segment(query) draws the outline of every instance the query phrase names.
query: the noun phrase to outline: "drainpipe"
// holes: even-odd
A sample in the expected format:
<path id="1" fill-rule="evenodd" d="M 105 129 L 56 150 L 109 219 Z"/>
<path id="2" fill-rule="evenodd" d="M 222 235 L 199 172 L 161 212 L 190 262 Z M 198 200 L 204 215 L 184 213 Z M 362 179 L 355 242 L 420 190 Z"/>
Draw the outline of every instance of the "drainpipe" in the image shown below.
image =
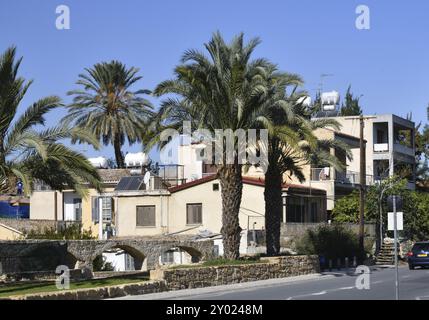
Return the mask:
<path id="1" fill-rule="evenodd" d="M 118 225 L 119 217 L 118 219 L 119 211 L 119 197 L 115 197 L 115 202 L 114 200 L 115 207 L 113 208 L 114 210 L 115 216 L 114 223 L 115 221 L 114 230 L 114 236 L 116 237 L 118 233 Z"/>
<path id="2" fill-rule="evenodd" d="M 103 226 L 102 205 L 102 199 L 101 197 L 98 199 L 99 203 L 99 208 L 98 206 L 99 212 L 99 240 L 102 240 L 103 238 Z"/>
<path id="3" fill-rule="evenodd" d="M 57 191 L 54 191 L 54 220 L 57 221 L 58 219 L 58 210 L 57 205 L 58 207 L 57 200 Z"/>
<path id="4" fill-rule="evenodd" d="M 163 199 L 162 195 L 160 195 L 160 205 L 161 221 L 161 229 L 163 229 L 165 225 L 164 224 L 164 220 Z"/>

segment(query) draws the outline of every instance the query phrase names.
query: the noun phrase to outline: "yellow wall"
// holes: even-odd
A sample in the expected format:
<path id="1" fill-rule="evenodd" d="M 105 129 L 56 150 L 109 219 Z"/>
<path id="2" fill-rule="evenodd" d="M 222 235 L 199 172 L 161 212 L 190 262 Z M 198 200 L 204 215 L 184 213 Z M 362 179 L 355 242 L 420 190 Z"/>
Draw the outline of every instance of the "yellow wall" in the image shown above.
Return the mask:
<path id="1" fill-rule="evenodd" d="M 221 191 L 214 191 L 212 186 L 215 182 L 220 184 L 218 180 L 213 180 L 202 184 L 167 195 L 159 196 L 154 196 L 144 195 L 128 197 L 122 196 L 116 198 L 117 208 L 117 235 L 121 237 L 136 236 L 149 236 L 182 231 L 187 229 L 191 229 L 180 234 L 196 234 L 200 230 L 207 229 L 214 233 L 220 233 L 222 222 L 222 212 Z M 263 194 L 264 188 L 259 186 L 243 184 L 243 194 L 239 218 L 241 229 L 247 229 L 248 223 L 252 229 L 255 221 L 256 222 L 255 229 L 261 229 L 264 225 L 264 198 Z M 142 205 L 156 205 L 156 227 L 136 227 L 136 207 Z M 186 206 L 191 203 L 202 203 L 202 225 L 186 225 Z"/>
<path id="2" fill-rule="evenodd" d="M 61 192 L 55 191 L 35 191 L 31 194 L 30 201 L 30 219 L 49 220 L 55 220 L 55 195 L 57 198 L 57 219 L 62 221 L 62 196 Z"/>
<path id="3" fill-rule="evenodd" d="M 2 224 L 0 224 L 0 240 L 16 240 L 22 238 L 23 234 L 16 230 L 12 228 L 10 228 Z"/>
<path id="4" fill-rule="evenodd" d="M 98 192 L 98 191 L 94 189 L 89 189 L 89 193 L 87 197 L 82 199 L 82 225 L 83 229 L 87 230 L 91 230 L 93 236 L 98 237 L 99 233 L 99 224 L 92 221 L 92 214 L 91 197 L 97 196 L 99 197 L 103 195 L 99 193 Z M 111 192 L 115 189 L 113 188 L 106 188 L 105 187 L 104 192 Z M 112 215 L 115 216 L 115 207 L 113 207 L 112 210 Z"/>
<path id="5" fill-rule="evenodd" d="M 163 233 L 163 229 L 161 223 L 161 196 L 134 196 L 132 197 L 120 197 L 116 199 L 117 207 L 117 212 L 116 227 L 117 235 L 122 237 L 133 236 L 146 236 L 159 235 Z M 146 227 L 136 226 L 136 207 L 144 205 L 155 205 L 156 207 L 155 227 Z M 167 203 L 166 199 L 163 199 L 163 204 L 166 205 Z M 166 198 L 166 196 L 162 197 Z"/>
<path id="6" fill-rule="evenodd" d="M 61 192 L 57 191 L 36 191 L 31 195 L 30 202 L 30 219 L 55 220 L 55 193 L 57 196 L 57 220 L 63 220 L 64 215 L 63 210 L 63 196 Z M 96 196 L 103 196 L 94 189 L 89 189 L 87 197 L 82 199 L 82 225 L 84 229 L 92 231 L 93 236 L 97 237 L 99 233 L 99 227 L 98 223 L 93 223 L 92 218 L 91 197 Z M 113 188 L 105 188 L 104 191 L 109 192 L 113 191 Z M 67 190 L 63 192 L 74 192 L 71 190 Z M 115 210 L 113 207 L 113 216 Z"/>

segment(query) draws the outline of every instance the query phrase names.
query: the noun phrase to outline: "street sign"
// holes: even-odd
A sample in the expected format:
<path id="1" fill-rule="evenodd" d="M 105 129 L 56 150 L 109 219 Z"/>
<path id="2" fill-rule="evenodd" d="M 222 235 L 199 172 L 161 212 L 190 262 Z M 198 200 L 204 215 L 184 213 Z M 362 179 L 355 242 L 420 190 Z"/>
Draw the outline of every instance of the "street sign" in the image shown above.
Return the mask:
<path id="1" fill-rule="evenodd" d="M 388 230 L 390 231 L 394 231 L 394 212 L 388 212 Z M 397 230 L 399 231 L 403 230 L 403 212 L 397 212 Z"/>
<path id="2" fill-rule="evenodd" d="M 395 197 L 396 201 L 396 211 L 402 211 L 403 201 L 401 196 L 388 196 L 387 199 L 387 201 L 388 211 L 392 212 L 394 211 L 393 206 L 393 198 Z"/>

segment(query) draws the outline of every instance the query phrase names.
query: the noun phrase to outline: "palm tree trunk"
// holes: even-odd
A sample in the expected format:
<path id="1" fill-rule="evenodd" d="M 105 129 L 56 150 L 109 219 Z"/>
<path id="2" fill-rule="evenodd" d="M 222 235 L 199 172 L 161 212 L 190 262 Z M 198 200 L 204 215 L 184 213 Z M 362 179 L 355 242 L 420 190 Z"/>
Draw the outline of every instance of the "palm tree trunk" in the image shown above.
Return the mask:
<path id="1" fill-rule="evenodd" d="M 118 168 L 125 168 L 124 157 L 121 150 L 121 141 L 119 133 L 114 136 L 114 139 L 113 144 L 116 162 Z"/>
<path id="2" fill-rule="evenodd" d="M 270 163 L 265 174 L 265 189 L 264 193 L 265 205 L 265 217 L 266 239 L 266 248 L 268 256 L 274 256 L 280 254 L 280 228 L 283 209 L 282 196 L 282 175 L 277 165 Z"/>
<path id="3" fill-rule="evenodd" d="M 219 170 L 218 173 L 221 185 L 222 207 L 222 227 L 221 232 L 223 236 L 224 258 L 235 260 L 239 258 L 239 251 L 241 232 L 241 228 L 239 224 L 239 212 L 242 194 L 242 184 L 241 165 L 237 164 L 223 165 Z"/>

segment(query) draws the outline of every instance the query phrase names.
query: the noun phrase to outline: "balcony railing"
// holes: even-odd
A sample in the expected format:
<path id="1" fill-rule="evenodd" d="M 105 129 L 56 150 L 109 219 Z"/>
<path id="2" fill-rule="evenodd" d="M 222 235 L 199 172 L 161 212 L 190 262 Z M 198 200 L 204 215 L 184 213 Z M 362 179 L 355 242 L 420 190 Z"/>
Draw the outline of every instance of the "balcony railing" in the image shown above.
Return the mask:
<path id="1" fill-rule="evenodd" d="M 326 167 L 324 168 L 311 168 L 311 180 L 314 181 L 327 181 L 332 180 L 331 177 L 331 169 L 330 167 Z"/>
<path id="2" fill-rule="evenodd" d="M 331 167 L 327 167 L 323 168 L 311 168 L 311 181 L 334 181 L 338 183 L 347 184 L 360 184 L 360 173 L 352 171 L 341 172 L 337 171 L 335 173 L 335 180 Z M 366 180 L 365 182 L 367 186 L 373 184 L 373 175 L 366 175 Z"/>
<path id="3" fill-rule="evenodd" d="M 374 152 L 388 152 L 389 150 L 389 144 L 387 143 L 375 143 L 374 146 Z"/>
<path id="4" fill-rule="evenodd" d="M 336 181 L 341 183 L 348 184 L 360 184 L 360 173 L 358 172 L 349 171 L 345 172 L 336 172 Z M 371 175 L 365 175 L 365 185 L 369 185 L 373 184 L 373 176 Z"/>

